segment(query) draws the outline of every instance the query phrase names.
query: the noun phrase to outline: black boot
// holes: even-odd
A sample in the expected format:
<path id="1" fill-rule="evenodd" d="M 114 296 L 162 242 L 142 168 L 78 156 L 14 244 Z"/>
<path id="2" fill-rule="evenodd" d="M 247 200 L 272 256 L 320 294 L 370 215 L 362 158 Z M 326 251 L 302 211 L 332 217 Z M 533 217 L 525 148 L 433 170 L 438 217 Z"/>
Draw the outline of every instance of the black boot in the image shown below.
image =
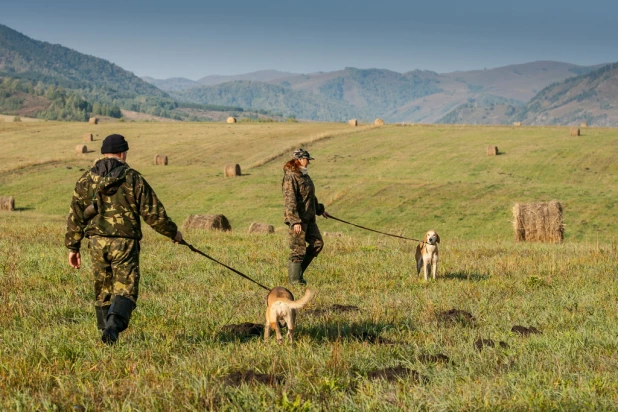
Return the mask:
<path id="1" fill-rule="evenodd" d="M 110 306 L 106 305 L 107 306 L 95 306 L 96 315 L 97 319 L 97 326 L 100 331 L 104 330 L 106 325 L 106 321 Z"/>
<path id="2" fill-rule="evenodd" d="M 305 254 L 301 263 L 301 280 L 303 275 L 307 268 L 311 263 L 315 256 L 310 254 Z"/>
<path id="3" fill-rule="evenodd" d="M 289 262 L 288 271 L 289 282 L 292 284 L 301 284 L 303 285 L 307 283 L 302 279 L 302 275 L 301 262 Z"/>
<path id="4" fill-rule="evenodd" d="M 108 345 L 113 345 L 118 339 L 119 333 L 123 331 L 128 327 L 131 314 L 135 307 L 135 303 L 127 297 L 116 295 L 113 299 L 111 306 L 110 306 L 106 321 L 105 330 L 104 329 L 101 340 Z"/>

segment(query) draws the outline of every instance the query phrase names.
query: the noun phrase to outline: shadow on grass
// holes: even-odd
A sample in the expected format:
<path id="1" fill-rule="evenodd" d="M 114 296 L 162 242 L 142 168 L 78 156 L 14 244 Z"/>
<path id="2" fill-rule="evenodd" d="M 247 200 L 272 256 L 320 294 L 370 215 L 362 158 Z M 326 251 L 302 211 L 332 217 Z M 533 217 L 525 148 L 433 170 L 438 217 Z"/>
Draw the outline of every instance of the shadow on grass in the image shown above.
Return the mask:
<path id="1" fill-rule="evenodd" d="M 486 274 L 476 273 L 453 272 L 442 275 L 442 277 L 446 279 L 458 280 L 475 281 L 479 281 L 486 280 L 490 277 Z"/>
<path id="2" fill-rule="evenodd" d="M 34 210 L 34 208 L 32 207 L 17 207 L 13 210 L 16 211 L 25 211 Z"/>
<path id="3" fill-rule="evenodd" d="M 373 344 L 400 344 L 400 342 L 395 342 L 387 339 L 380 336 L 381 333 L 389 328 L 393 328 L 391 324 L 381 322 L 377 323 L 370 321 L 347 323 L 343 322 L 339 323 L 329 323 L 312 326 L 304 326 L 302 329 L 302 334 L 310 337 L 315 340 L 321 341 L 326 340 L 331 342 L 341 340 L 365 342 Z"/>

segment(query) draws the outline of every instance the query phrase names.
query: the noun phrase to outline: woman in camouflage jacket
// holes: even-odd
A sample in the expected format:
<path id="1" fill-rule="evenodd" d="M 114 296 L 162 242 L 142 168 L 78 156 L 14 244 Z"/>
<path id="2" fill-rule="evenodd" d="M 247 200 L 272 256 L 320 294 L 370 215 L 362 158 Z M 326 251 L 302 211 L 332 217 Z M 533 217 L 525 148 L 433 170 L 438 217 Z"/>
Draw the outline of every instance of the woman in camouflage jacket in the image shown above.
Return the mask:
<path id="1" fill-rule="evenodd" d="M 299 149 L 294 152 L 294 157 L 283 166 L 284 174 L 282 186 L 285 208 L 285 222 L 289 227 L 289 241 L 290 249 L 288 273 L 290 283 L 306 284 L 303 274 L 311 262 L 321 251 L 323 247 L 323 240 L 316 222 L 316 215 L 328 218 L 324 205 L 319 203 L 315 195 L 315 187 L 307 171 L 310 160 L 314 160 L 306 150 Z"/>

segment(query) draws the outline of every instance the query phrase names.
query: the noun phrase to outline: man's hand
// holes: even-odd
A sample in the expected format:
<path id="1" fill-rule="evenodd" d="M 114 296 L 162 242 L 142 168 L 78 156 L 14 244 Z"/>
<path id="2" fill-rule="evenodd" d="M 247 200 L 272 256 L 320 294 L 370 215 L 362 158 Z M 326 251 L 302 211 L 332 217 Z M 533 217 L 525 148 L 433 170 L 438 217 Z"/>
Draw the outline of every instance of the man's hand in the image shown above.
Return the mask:
<path id="1" fill-rule="evenodd" d="M 183 238 L 183 236 L 181 232 L 179 231 L 178 230 L 174 238 L 173 239 L 174 243 L 178 244 L 178 243 L 182 242 Z"/>
<path id="2" fill-rule="evenodd" d="M 300 234 L 302 230 L 302 228 L 301 224 L 294 224 L 293 227 L 293 229 L 296 234 Z"/>
<path id="3" fill-rule="evenodd" d="M 324 218 L 329 219 L 327 218 L 332 217 L 324 210 L 323 214 L 322 215 Z"/>
<path id="4" fill-rule="evenodd" d="M 81 256 L 79 251 L 75 252 L 76 251 L 69 251 L 68 257 L 69 265 L 75 269 L 79 269 L 81 266 Z"/>

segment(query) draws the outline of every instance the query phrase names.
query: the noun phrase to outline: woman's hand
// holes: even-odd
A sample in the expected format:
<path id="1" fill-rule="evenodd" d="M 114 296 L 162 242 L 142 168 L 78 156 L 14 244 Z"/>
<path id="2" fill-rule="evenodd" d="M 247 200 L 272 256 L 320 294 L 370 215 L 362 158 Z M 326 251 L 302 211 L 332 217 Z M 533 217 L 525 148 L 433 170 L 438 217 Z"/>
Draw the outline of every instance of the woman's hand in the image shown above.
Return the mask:
<path id="1" fill-rule="evenodd" d="M 324 212 L 322 214 L 323 217 L 327 219 L 330 217 L 331 217 L 326 211 L 325 209 Z"/>
<path id="2" fill-rule="evenodd" d="M 296 234 L 300 234 L 302 230 L 302 228 L 301 224 L 294 224 L 293 227 L 293 229 Z"/>

